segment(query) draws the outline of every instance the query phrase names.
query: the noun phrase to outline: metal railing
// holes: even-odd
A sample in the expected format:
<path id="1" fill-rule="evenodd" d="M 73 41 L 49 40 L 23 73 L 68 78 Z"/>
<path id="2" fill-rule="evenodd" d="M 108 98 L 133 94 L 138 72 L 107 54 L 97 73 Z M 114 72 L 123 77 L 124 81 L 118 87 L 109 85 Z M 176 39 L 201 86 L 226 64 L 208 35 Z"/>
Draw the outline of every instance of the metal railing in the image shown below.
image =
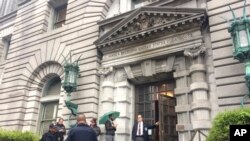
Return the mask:
<path id="1" fill-rule="evenodd" d="M 190 141 L 193 141 L 195 136 L 196 136 L 197 132 L 199 136 L 199 141 L 201 141 L 201 135 L 203 135 L 206 139 L 207 137 L 207 135 L 200 130 L 195 130 L 194 134 L 192 135 Z"/>

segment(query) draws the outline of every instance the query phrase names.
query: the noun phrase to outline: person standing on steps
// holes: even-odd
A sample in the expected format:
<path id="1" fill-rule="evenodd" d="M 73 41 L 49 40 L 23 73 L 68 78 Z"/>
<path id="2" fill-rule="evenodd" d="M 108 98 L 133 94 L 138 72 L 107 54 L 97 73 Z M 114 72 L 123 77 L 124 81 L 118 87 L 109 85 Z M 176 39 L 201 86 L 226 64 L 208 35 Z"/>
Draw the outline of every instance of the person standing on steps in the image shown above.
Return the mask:
<path id="1" fill-rule="evenodd" d="M 148 125 L 143 122 L 143 118 L 142 115 L 139 114 L 137 117 L 137 121 L 134 125 L 132 131 L 132 140 L 135 141 L 146 141 L 150 140 L 148 138 L 148 129 L 152 129 L 159 125 L 159 122 L 157 122 L 153 125 Z"/>

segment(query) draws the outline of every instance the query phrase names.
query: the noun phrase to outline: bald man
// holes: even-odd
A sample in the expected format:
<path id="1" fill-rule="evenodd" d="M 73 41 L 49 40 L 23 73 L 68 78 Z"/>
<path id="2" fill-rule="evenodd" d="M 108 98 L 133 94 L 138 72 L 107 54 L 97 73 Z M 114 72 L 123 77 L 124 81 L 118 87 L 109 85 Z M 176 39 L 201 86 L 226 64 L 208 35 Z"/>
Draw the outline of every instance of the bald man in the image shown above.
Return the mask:
<path id="1" fill-rule="evenodd" d="M 84 114 L 81 114 L 77 116 L 77 127 L 72 128 L 69 132 L 68 136 L 67 141 L 97 141 L 97 137 L 95 132 L 91 127 L 86 124 L 86 118 Z"/>

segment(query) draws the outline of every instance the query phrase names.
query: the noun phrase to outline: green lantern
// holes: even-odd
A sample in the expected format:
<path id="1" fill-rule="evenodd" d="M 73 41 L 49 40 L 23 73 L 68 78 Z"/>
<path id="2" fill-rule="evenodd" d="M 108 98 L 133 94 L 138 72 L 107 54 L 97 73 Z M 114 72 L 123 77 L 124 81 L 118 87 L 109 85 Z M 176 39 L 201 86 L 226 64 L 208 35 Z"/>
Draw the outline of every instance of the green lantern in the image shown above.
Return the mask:
<path id="1" fill-rule="evenodd" d="M 79 68 L 78 64 L 74 63 L 70 64 L 71 63 L 66 63 L 64 66 L 65 77 L 64 78 L 63 87 L 66 92 L 69 93 L 75 92 L 77 87 L 77 80 L 79 73 Z"/>
<path id="2" fill-rule="evenodd" d="M 233 16 L 233 20 L 229 28 L 228 27 L 228 31 L 231 35 L 233 42 L 234 49 L 233 50 L 233 54 L 234 58 L 245 64 L 245 77 L 248 89 L 250 93 L 250 20 L 246 15 L 246 0 L 245 1 L 244 6 L 243 17 L 238 19 L 236 17 L 234 12 L 230 6 L 229 7 L 231 11 Z M 244 96 L 241 102 L 242 107 L 245 97 L 250 96 L 249 92 L 246 96 Z"/>
<path id="3" fill-rule="evenodd" d="M 69 119 L 73 116 L 77 116 L 77 113 L 78 105 L 72 102 L 71 101 L 71 93 L 76 91 L 77 89 L 77 79 L 79 75 L 79 67 L 78 63 L 81 56 L 76 60 L 77 61 L 72 62 L 71 51 L 70 54 L 70 59 L 69 63 L 63 55 L 65 61 L 64 68 L 64 78 L 63 87 L 64 89 L 67 93 L 67 99 L 65 100 L 65 104 L 67 108 L 71 111 L 71 115 L 70 115 L 68 120 L 70 125 L 70 127 L 74 127 L 76 125 L 70 123 L 71 120 Z"/>
<path id="4" fill-rule="evenodd" d="M 250 36 L 249 32 L 250 26 L 250 20 L 246 17 L 241 20 L 237 20 L 233 21 L 230 28 L 229 29 L 230 34 L 231 32 L 231 36 L 233 40 L 234 50 L 233 54 L 235 59 L 237 59 L 242 62 L 245 62 L 246 59 L 250 59 L 249 57 L 250 47 Z"/>

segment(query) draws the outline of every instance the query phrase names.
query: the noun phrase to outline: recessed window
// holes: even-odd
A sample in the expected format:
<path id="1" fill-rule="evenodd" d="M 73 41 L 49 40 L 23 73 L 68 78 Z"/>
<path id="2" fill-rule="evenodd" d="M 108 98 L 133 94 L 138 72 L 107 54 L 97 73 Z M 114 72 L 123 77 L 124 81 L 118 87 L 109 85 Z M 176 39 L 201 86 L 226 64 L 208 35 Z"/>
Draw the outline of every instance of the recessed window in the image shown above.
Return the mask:
<path id="1" fill-rule="evenodd" d="M 42 104 L 42 108 L 41 113 L 42 111 L 41 126 L 40 133 L 41 135 L 49 130 L 48 129 L 48 128 L 50 124 L 56 121 L 58 108 L 58 101 L 54 102 L 52 102 L 44 103 Z"/>
<path id="2" fill-rule="evenodd" d="M 43 89 L 43 96 L 40 101 L 41 101 L 40 116 L 40 126 L 38 126 L 40 130 L 39 131 L 40 134 L 42 134 L 48 131 L 48 128 L 50 124 L 56 122 L 58 111 L 59 100 L 61 87 L 61 80 L 59 77 L 55 77 L 51 79 L 45 84 L 45 85 Z"/>
<path id="3" fill-rule="evenodd" d="M 11 38 L 9 35 L 8 37 L 4 37 L 2 40 L 2 45 L 0 45 L 0 63 L 3 63 L 7 58 L 8 53 L 11 40 Z"/>
<path id="4" fill-rule="evenodd" d="M 56 29 L 64 26 L 65 25 L 67 9 L 67 2 L 69 1 L 65 0 L 50 0 L 49 3 L 50 11 L 50 15 L 49 24 L 48 26 L 49 30 Z"/>
<path id="5" fill-rule="evenodd" d="M 55 28 L 59 28 L 63 26 L 64 26 L 66 18 L 67 5 L 65 5 L 59 8 L 55 9 L 55 17 L 54 28 L 57 29 Z"/>

